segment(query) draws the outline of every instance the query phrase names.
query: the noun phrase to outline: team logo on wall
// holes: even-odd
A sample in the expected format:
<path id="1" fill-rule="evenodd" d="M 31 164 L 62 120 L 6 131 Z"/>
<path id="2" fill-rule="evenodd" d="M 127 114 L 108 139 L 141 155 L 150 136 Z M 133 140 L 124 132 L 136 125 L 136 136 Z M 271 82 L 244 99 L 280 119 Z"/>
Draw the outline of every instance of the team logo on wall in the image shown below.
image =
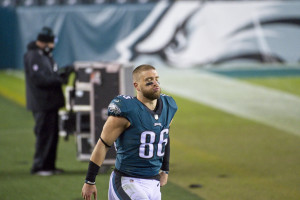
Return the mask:
<path id="1" fill-rule="evenodd" d="M 158 3 L 143 23 L 128 36 L 117 44 L 117 49 L 120 54 L 119 60 L 124 61 L 133 61 L 142 58 L 152 60 L 156 58 L 171 65 L 179 67 L 187 67 L 214 64 L 239 63 L 243 62 L 252 63 L 298 63 L 300 60 L 300 42 L 299 38 L 300 32 L 300 4 L 296 2 L 285 3 L 285 2 L 217 2 L 195 1 L 179 1 L 172 4 L 165 2 Z"/>

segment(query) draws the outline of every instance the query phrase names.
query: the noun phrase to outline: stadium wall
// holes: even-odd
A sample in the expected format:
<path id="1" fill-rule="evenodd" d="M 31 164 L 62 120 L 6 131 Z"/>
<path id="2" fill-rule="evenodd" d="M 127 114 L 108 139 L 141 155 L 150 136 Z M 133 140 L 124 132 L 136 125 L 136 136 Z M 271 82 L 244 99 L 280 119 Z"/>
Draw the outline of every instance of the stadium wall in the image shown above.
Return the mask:
<path id="1" fill-rule="evenodd" d="M 16 62 L 16 58 L 20 58 L 17 55 L 18 50 L 19 34 L 18 36 L 19 31 L 18 30 L 17 19 L 16 10 L 13 8 L 2 8 L 0 6 L 0 56 L 1 54 L 0 63 L 0 69 L 5 67 L 8 68 L 12 68 L 17 66 L 15 60 Z"/>
<path id="2" fill-rule="evenodd" d="M 114 4 L 59 6 L 41 6 L 6 8 L 0 8 L 0 14 L 1 30 L 0 34 L 1 50 L 0 68 L 23 68 L 23 55 L 26 50 L 26 45 L 35 38 L 42 26 L 48 26 L 52 27 L 57 36 L 58 40 L 54 55 L 60 67 L 78 61 L 134 61 L 141 60 L 149 62 L 155 59 L 167 64 L 180 67 L 200 66 L 233 63 L 285 63 L 298 64 L 300 60 L 300 1 L 294 1 L 198 1 L 180 1 L 173 3 L 163 1 L 159 3 L 135 4 Z"/>

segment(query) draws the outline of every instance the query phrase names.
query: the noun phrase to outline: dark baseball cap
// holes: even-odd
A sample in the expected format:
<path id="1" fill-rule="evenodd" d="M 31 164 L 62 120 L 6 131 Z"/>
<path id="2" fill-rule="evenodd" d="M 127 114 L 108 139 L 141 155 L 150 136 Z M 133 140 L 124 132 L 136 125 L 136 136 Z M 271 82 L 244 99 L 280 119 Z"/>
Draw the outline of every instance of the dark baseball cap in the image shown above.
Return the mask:
<path id="1" fill-rule="evenodd" d="M 38 39 L 39 41 L 48 43 L 50 42 L 54 42 L 55 36 L 51 28 L 47 27 L 43 27 L 41 31 L 39 33 L 37 37 L 37 41 Z"/>

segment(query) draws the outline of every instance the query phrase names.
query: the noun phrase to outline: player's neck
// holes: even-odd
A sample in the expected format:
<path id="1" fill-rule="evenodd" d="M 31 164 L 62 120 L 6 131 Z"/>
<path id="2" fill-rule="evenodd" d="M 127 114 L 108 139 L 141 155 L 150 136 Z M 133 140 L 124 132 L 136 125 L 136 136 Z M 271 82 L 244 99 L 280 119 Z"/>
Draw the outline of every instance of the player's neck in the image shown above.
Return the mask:
<path id="1" fill-rule="evenodd" d="M 148 98 L 141 96 L 140 97 L 138 94 L 137 99 L 140 101 L 147 107 L 151 110 L 154 110 L 156 107 L 157 103 L 157 99 L 153 100 L 149 100 Z"/>

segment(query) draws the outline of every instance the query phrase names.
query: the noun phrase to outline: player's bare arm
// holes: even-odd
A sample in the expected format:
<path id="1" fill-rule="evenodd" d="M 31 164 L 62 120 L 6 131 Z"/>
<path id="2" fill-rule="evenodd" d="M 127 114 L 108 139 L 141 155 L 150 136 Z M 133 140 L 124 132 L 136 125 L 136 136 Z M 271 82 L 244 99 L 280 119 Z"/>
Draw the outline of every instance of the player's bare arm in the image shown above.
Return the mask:
<path id="1" fill-rule="evenodd" d="M 125 129 L 127 129 L 130 125 L 129 121 L 126 118 L 120 117 L 109 116 L 103 128 L 101 135 L 101 139 L 99 139 L 92 153 L 90 160 L 95 164 L 99 166 L 101 166 L 105 158 L 106 154 L 109 149 L 109 148 Z M 97 190 L 96 185 L 84 183 L 82 190 L 82 197 L 86 200 L 91 200 L 93 195 L 95 200 L 96 198 L 97 200 Z"/>
<path id="2" fill-rule="evenodd" d="M 106 153 L 109 149 L 105 144 L 105 143 L 109 146 L 111 146 L 114 142 L 120 135 L 122 132 L 130 126 L 130 122 L 125 118 L 123 117 L 119 117 L 109 116 L 105 124 L 104 125 L 103 130 L 101 134 L 101 139 L 99 139 L 91 156 L 90 160 L 92 161 L 99 166 L 101 166 L 105 158 Z"/>

